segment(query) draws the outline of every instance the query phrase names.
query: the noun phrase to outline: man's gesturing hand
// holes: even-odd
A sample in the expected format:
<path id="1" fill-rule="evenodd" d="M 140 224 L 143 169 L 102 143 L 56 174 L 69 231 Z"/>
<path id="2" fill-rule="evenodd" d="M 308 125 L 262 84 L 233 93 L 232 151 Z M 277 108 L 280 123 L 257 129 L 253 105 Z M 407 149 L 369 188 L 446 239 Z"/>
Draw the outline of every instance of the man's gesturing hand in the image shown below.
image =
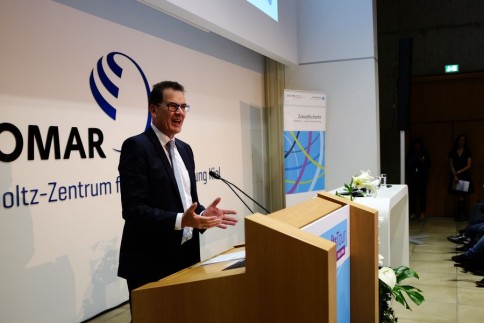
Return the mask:
<path id="1" fill-rule="evenodd" d="M 232 210 L 226 210 L 217 208 L 217 206 L 221 200 L 221 199 L 222 198 L 218 197 L 208 206 L 203 215 L 209 217 L 214 216 L 221 220 L 219 224 L 215 225 L 218 227 L 224 229 L 226 229 L 228 225 L 234 226 L 238 221 L 238 220 L 232 217 L 228 216 L 230 214 L 237 214 L 236 211 Z"/>
<path id="2" fill-rule="evenodd" d="M 202 216 L 195 213 L 195 209 L 197 208 L 197 203 L 195 202 L 187 209 L 183 215 L 181 224 L 182 228 L 187 227 L 191 227 L 201 229 L 208 229 L 221 224 L 222 220 L 216 216 Z"/>

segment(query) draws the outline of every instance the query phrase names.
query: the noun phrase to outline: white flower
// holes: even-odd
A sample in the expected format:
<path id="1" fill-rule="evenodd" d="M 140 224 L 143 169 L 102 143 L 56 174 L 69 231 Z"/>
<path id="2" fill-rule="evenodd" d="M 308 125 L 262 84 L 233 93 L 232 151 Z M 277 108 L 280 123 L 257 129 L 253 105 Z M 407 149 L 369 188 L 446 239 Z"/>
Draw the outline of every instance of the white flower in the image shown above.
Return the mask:
<path id="1" fill-rule="evenodd" d="M 353 184 L 357 189 L 361 189 L 364 188 L 371 192 L 372 193 L 376 192 L 377 187 L 378 183 L 378 178 L 376 181 L 371 175 L 371 174 L 370 170 L 365 171 L 361 170 L 361 174 L 357 176 L 352 176 Z"/>
<path id="2" fill-rule="evenodd" d="M 381 267 L 383 268 L 379 269 L 379 279 L 383 281 L 386 285 L 387 284 L 392 290 L 396 284 L 396 277 L 395 273 L 393 269 L 389 267 Z"/>
<path id="3" fill-rule="evenodd" d="M 365 183 L 363 186 L 365 188 L 370 191 L 372 192 L 370 193 L 375 193 L 377 189 L 378 183 L 379 185 L 379 181 L 378 179 L 370 182 Z"/>
<path id="4" fill-rule="evenodd" d="M 370 175 L 371 173 L 371 171 L 369 170 L 366 171 L 360 170 L 361 174 L 359 176 L 355 176 L 353 177 L 354 179 L 357 178 L 361 179 L 361 181 L 365 182 L 369 182 L 373 180 L 374 178 Z"/>

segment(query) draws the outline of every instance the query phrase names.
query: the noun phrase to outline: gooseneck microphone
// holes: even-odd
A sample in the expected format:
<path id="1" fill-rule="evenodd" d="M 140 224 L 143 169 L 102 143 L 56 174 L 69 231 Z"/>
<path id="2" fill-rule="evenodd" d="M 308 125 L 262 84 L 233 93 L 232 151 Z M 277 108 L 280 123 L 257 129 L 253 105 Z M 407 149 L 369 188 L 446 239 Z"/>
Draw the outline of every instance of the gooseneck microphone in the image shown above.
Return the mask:
<path id="1" fill-rule="evenodd" d="M 216 173 L 212 171 L 209 171 L 209 175 L 213 177 L 214 178 L 222 180 L 221 179 L 223 178 Z"/>
<path id="2" fill-rule="evenodd" d="M 270 212 L 260 204 L 247 194 L 241 189 L 234 184 L 221 177 L 220 175 L 212 171 L 209 171 L 209 175 L 214 178 L 220 180 L 226 184 L 234 193 L 239 199 L 247 208 L 251 213 L 254 213 L 250 208 L 239 195 L 233 188 L 234 187 L 238 190 L 253 202 L 256 204 L 266 212 L 267 212 L 268 215 Z"/>

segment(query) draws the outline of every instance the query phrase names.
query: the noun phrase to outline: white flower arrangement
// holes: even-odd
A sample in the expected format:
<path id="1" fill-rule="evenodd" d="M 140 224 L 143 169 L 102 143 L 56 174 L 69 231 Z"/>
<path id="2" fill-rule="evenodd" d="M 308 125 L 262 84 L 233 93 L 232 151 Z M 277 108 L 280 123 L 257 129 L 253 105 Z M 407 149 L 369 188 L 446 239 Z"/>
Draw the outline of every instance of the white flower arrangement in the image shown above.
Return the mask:
<path id="1" fill-rule="evenodd" d="M 350 184 L 344 184 L 344 192 L 336 192 L 336 195 L 344 197 L 348 197 L 351 201 L 355 197 L 376 196 L 379 183 L 379 178 L 375 179 L 371 174 L 370 170 L 365 171 L 361 170 L 360 175 L 352 176 Z"/>
<path id="2" fill-rule="evenodd" d="M 400 285 L 400 282 L 408 278 L 413 277 L 419 279 L 418 274 L 413 270 L 405 266 L 401 266 L 393 270 L 391 267 L 381 267 L 379 270 L 379 286 L 380 308 L 380 323 L 390 323 L 397 322 L 394 311 L 391 306 L 391 301 L 394 300 L 403 305 L 407 309 L 411 310 L 407 300 L 404 296 L 404 292 L 410 300 L 417 305 L 419 305 L 424 302 L 425 298 L 420 292 L 423 292 L 419 289 L 409 285 Z"/>

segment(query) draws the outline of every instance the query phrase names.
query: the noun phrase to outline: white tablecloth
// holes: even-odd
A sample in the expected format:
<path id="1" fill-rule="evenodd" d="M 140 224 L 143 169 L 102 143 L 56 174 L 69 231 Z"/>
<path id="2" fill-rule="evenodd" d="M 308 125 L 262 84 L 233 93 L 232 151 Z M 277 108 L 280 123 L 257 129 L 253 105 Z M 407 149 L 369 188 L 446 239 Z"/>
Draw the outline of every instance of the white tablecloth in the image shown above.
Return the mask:
<path id="1" fill-rule="evenodd" d="M 379 218 L 379 236 L 380 240 L 379 247 L 379 253 L 384 257 L 383 262 L 383 266 L 397 267 L 401 265 L 409 266 L 409 226 L 408 203 L 408 190 L 407 185 L 391 185 L 391 187 L 384 186 L 379 189 L 376 197 L 357 197 L 352 201 L 378 210 Z M 344 191 L 342 187 L 330 192 L 333 194 Z"/>

